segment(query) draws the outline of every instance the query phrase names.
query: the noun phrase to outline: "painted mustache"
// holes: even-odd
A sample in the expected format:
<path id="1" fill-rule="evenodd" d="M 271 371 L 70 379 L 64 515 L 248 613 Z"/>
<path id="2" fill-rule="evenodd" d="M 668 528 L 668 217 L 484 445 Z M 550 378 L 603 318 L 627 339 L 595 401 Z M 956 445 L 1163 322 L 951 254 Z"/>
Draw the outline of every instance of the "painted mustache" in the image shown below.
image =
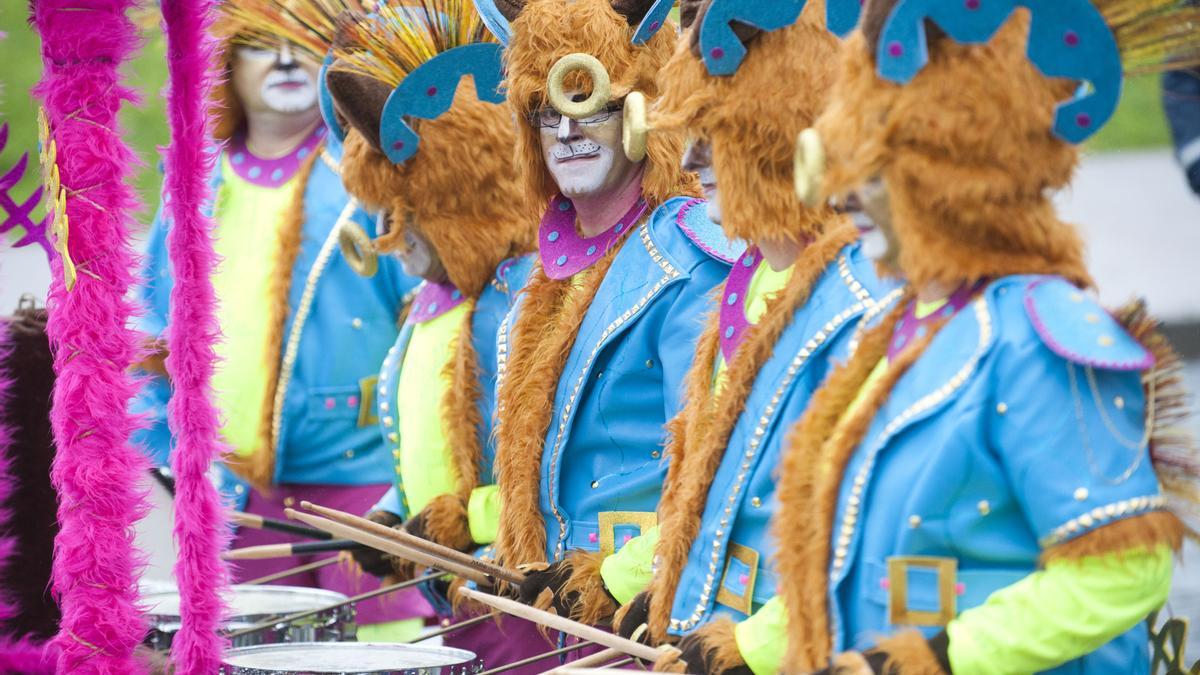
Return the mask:
<path id="1" fill-rule="evenodd" d="M 560 161 L 564 161 L 578 157 L 583 157 L 596 154 L 600 152 L 601 146 L 594 142 L 585 140 L 567 145 L 561 144 L 557 146 L 552 150 L 552 154 L 555 160 Z"/>

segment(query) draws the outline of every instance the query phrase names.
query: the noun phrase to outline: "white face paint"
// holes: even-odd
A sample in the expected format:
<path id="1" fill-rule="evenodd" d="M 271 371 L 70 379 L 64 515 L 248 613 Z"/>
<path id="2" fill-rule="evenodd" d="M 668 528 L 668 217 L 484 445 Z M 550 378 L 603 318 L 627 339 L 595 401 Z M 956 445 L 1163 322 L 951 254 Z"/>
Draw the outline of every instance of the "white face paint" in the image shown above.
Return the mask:
<path id="1" fill-rule="evenodd" d="M 894 262 L 899 253 L 891 221 L 891 213 L 887 190 L 880 179 L 875 179 L 861 186 L 856 195 L 861 209 L 851 214 L 859 230 L 864 253 L 873 260 L 887 264 Z"/>
<path id="2" fill-rule="evenodd" d="M 709 142 L 701 140 L 690 140 L 683 156 L 682 165 L 683 170 L 697 173 L 707 200 L 707 213 L 710 220 L 719 225 L 722 221 L 722 215 L 720 196 L 716 175 L 712 162 L 712 148 Z"/>
<path id="3" fill-rule="evenodd" d="M 630 162 L 623 152 L 622 141 L 623 118 L 620 108 L 611 109 L 579 122 L 560 115 L 555 125 L 538 122 L 545 164 L 561 193 L 569 199 L 601 194 L 606 190 L 619 189 L 638 168 L 640 164 Z M 542 114 L 539 119 L 548 120 L 554 115 Z"/>
<path id="4" fill-rule="evenodd" d="M 403 233 L 405 245 L 403 249 L 395 253 L 404 272 L 410 276 L 417 277 L 436 283 L 445 282 L 448 277 L 440 258 L 428 240 L 410 223 Z M 382 235 L 391 230 L 390 215 L 382 211 L 377 217 L 377 232 Z"/>
<path id="5" fill-rule="evenodd" d="M 232 80 L 238 96 L 248 113 L 265 110 L 283 114 L 294 114 L 310 111 L 316 106 L 318 94 L 316 75 L 320 67 L 307 59 L 297 57 L 291 46 L 285 43 L 277 50 L 239 47 Z"/>

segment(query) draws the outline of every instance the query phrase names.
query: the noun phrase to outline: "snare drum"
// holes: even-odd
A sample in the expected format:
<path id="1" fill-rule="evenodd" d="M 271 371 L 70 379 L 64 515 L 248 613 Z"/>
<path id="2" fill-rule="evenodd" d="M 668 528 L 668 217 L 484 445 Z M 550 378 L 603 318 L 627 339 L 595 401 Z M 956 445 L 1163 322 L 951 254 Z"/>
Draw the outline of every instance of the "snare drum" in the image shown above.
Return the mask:
<path id="1" fill-rule="evenodd" d="M 482 672 L 483 665 L 474 653 L 465 650 L 404 644 L 372 643 L 307 643 L 284 645 L 263 645 L 233 649 L 227 652 L 219 672 L 224 675 L 472 675 Z"/>
<path id="2" fill-rule="evenodd" d="M 225 601 L 231 615 L 224 628 L 234 631 L 291 614 L 324 608 L 345 601 L 347 596 L 333 591 L 303 587 L 259 585 L 234 585 Z M 334 642 L 354 639 L 356 631 L 354 606 L 341 605 L 298 620 L 234 638 L 233 647 L 289 642 Z M 180 628 L 180 594 L 175 590 L 149 593 L 143 596 L 151 628 L 146 640 L 147 645 L 156 650 L 168 650 L 175 635 Z"/>

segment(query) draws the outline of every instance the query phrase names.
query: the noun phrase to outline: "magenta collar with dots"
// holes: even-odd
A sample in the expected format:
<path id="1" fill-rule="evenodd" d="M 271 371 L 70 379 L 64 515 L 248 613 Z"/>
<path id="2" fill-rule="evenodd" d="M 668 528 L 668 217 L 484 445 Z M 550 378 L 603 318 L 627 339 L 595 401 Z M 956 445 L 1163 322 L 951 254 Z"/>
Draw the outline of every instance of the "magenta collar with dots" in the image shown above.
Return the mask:
<path id="1" fill-rule="evenodd" d="M 227 151 L 228 158 L 236 175 L 254 185 L 270 188 L 278 188 L 288 182 L 298 171 L 303 162 L 315 152 L 325 136 L 327 128 L 323 125 L 318 125 L 312 134 L 288 155 L 274 159 L 264 159 L 253 154 L 246 146 L 244 134 L 240 134 L 231 139 Z"/>
<path id="2" fill-rule="evenodd" d="M 558 280 L 568 278 L 588 268 L 606 254 L 621 238 L 647 212 L 648 206 L 644 198 L 639 198 L 632 208 L 610 229 L 594 237 L 584 239 L 576 231 L 576 212 L 571 200 L 559 195 L 552 200 L 541 222 L 539 234 L 539 254 L 543 270 L 550 279 Z"/>

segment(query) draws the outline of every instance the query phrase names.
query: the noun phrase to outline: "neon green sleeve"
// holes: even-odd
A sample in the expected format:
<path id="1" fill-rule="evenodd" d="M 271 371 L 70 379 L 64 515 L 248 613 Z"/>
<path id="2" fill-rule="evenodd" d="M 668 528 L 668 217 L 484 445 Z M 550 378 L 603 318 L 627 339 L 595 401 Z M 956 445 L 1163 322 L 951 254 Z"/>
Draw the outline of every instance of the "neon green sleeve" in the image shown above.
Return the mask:
<path id="1" fill-rule="evenodd" d="M 787 613 L 781 597 L 777 596 L 772 598 L 751 616 L 736 625 L 735 630 L 736 643 L 748 667 L 757 675 L 772 675 L 780 672 L 787 650 Z"/>
<path id="2" fill-rule="evenodd" d="M 500 493 L 497 485 L 484 485 L 474 489 L 469 498 L 467 511 L 469 528 L 473 541 L 478 544 L 483 545 L 495 543 L 500 519 Z"/>
<path id="3" fill-rule="evenodd" d="M 652 571 L 654 552 L 659 539 L 659 528 L 656 526 L 629 541 L 615 554 L 607 557 L 601 565 L 601 576 L 608 590 L 619 603 L 623 605 L 631 601 L 636 595 L 649 587 L 653 575 Z"/>
<path id="4" fill-rule="evenodd" d="M 1056 562 L 991 595 L 984 604 L 964 612 L 948 624 L 949 659 L 953 672 L 983 675 L 1040 672 L 1094 651 L 1137 624 L 1166 601 L 1172 576 L 1172 554 L 1165 544 L 1151 552 L 1137 550 Z"/>

